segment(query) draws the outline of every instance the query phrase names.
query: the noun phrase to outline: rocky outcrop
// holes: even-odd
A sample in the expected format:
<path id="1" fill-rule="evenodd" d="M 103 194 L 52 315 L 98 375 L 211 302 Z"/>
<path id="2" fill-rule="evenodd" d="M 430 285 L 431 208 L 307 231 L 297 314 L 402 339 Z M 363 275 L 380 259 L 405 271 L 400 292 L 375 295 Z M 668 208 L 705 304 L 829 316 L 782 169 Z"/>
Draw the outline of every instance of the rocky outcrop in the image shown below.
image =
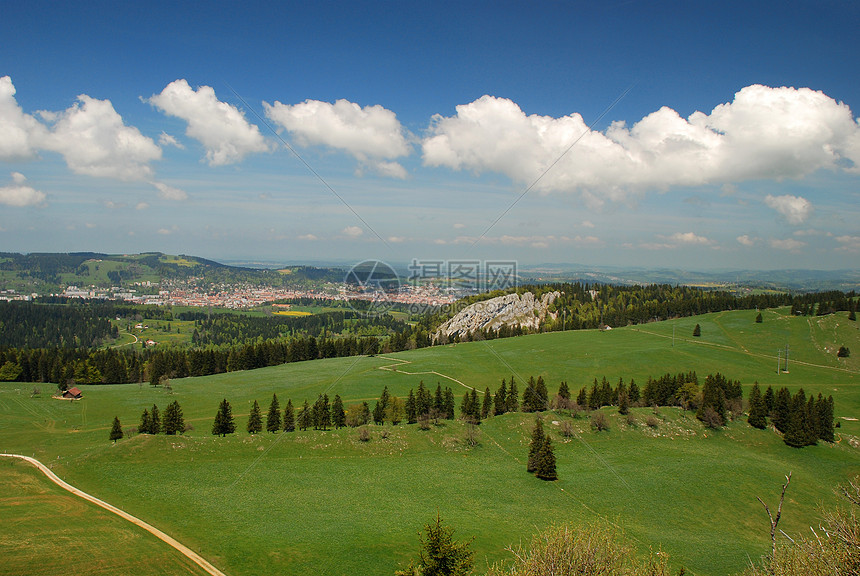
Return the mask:
<path id="1" fill-rule="evenodd" d="M 441 325 L 434 334 L 434 340 L 440 341 L 486 330 L 497 330 L 502 326 L 518 326 L 525 329 L 537 330 L 542 322 L 548 315 L 554 320 L 556 315 L 548 311 L 549 306 L 560 296 L 560 292 L 556 291 L 544 295 L 538 300 L 531 291 L 520 295 L 515 293 L 472 304 Z"/>

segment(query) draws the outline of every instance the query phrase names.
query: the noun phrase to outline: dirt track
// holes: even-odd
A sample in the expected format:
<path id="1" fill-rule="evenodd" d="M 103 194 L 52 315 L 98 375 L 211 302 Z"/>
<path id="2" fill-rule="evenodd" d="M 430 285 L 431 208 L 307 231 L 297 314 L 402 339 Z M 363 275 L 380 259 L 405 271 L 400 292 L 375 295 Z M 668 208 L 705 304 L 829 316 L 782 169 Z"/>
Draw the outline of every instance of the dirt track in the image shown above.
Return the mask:
<path id="1" fill-rule="evenodd" d="M 195 563 L 212 576 L 226 576 L 225 574 L 213 566 L 202 557 L 173 538 L 138 518 L 129 514 L 118 508 L 88 494 L 63 481 L 47 467 L 36 459 L 22 455 L 1 453 L 0 456 L 21 459 L 31 464 L 41 471 L 53 482 L 64 489 L 75 495 L 91 502 L 127 520 L 149 532 L 174 548 Z"/>

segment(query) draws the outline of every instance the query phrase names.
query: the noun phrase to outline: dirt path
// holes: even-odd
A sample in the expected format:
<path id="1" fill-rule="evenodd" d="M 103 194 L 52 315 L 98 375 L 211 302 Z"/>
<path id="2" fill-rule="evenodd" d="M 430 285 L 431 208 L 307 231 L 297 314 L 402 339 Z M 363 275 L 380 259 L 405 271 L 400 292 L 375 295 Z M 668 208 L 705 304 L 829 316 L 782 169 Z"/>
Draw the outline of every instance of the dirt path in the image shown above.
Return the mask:
<path id="1" fill-rule="evenodd" d="M 472 387 L 455 378 L 435 371 L 410 372 L 403 370 L 399 370 L 398 368 L 405 365 L 411 364 L 412 362 L 405 360 L 378 355 L 377 357 L 387 360 L 397 362 L 397 364 L 394 364 L 378 367 L 378 369 L 387 371 L 398 372 L 409 375 L 427 375 L 431 374 L 454 382 L 470 390 L 474 390 L 478 393 L 483 394 L 485 393 Z"/>
<path id="2" fill-rule="evenodd" d="M 118 508 L 88 494 L 63 481 L 47 467 L 36 459 L 21 455 L 0 453 L 0 457 L 18 458 L 30 463 L 46 475 L 54 483 L 73 494 L 91 502 L 104 509 L 112 512 L 147 531 L 174 548 L 195 563 L 212 576 L 226 576 L 225 574 L 213 566 L 203 558 L 190 549 L 156 528 Z"/>

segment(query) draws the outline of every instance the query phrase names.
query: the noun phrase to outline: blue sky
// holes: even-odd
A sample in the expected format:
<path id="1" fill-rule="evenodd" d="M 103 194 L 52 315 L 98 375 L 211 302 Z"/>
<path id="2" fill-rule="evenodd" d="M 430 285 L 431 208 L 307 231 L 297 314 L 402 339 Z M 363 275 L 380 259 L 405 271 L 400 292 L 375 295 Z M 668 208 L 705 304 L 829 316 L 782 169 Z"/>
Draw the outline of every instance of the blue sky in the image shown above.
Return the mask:
<path id="1" fill-rule="evenodd" d="M 515 259 L 524 264 L 552 263 L 689 268 L 856 268 L 860 258 L 860 76 L 856 72 L 860 7 L 852 2 L 733 3 L 643 2 L 462 3 L 359 2 L 279 3 L 50 3 L 1 1 L 0 30 L 0 251 L 182 252 L 220 260 L 306 261 Z"/>

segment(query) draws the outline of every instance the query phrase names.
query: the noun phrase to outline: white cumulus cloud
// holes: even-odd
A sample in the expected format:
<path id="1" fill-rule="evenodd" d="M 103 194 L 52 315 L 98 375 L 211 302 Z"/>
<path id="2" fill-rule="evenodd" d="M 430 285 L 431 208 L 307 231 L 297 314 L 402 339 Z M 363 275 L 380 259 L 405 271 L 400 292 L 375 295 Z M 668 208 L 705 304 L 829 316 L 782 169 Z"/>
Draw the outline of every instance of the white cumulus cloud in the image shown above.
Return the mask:
<path id="1" fill-rule="evenodd" d="M 71 171 L 80 174 L 124 180 L 142 180 L 152 176 L 151 162 L 161 158 L 161 150 L 152 139 L 142 135 L 137 128 L 126 125 L 109 100 L 98 100 L 85 95 L 79 95 L 76 103 L 66 110 L 58 113 L 41 113 L 42 117 L 53 123 L 49 134 L 43 139 L 42 148 L 61 153 Z"/>
<path id="2" fill-rule="evenodd" d="M 364 232 L 362 228 L 358 226 L 348 226 L 343 229 L 342 232 L 345 235 L 352 238 L 357 238 L 363 234 Z"/>
<path id="3" fill-rule="evenodd" d="M 41 204 L 45 200 L 46 196 L 43 192 L 37 190 L 26 184 L 26 179 L 23 174 L 16 172 L 11 173 L 13 184 L 0 187 L 0 204 L 18 207 L 37 205 Z"/>
<path id="4" fill-rule="evenodd" d="M 728 183 L 753 179 L 797 178 L 820 169 L 860 166 L 860 126 L 846 105 L 812 89 L 754 85 L 741 89 L 731 102 L 717 106 L 709 115 L 698 111 L 686 118 L 666 106 L 628 127 L 624 122 L 615 122 L 604 132 L 590 130 L 579 113 L 558 118 L 525 114 L 514 101 L 487 95 L 469 104 L 457 106 L 453 117 L 434 116 L 422 144 L 423 163 L 428 166 L 440 166 L 458 170 L 501 173 L 524 185 L 537 181 L 535 189 L 544 192 L 579 192 L 587 201 L 599 204 L 606 200 L 621 201 L 646 189 L 664 190 L 670 187 Z"/>
<path id="5" fill-rule="evenodd" d="M 164 132 L 162 132 L 159 137 L 159 145 L 163 147 L 169 146 L 173 146 L 180 149 L 184 149 L 186 147 L 181 143 L 173 136 Z"/>
<path id="6" fill-rule="evenodd" d="M 208 86 L 200 86 L 196 91 L 190 87 L 185 79 L 178 79 L 166 86 L 161 93 L 150 97 L 147 101 L 166 114 L 179 118 L 187 122 L 186 135 L 200 142 L 206 150 L 206 160 L 212 167 L 240 162 L 249 154 L 268 151 L 271 147 L 262 136 L 258 127 L 248 122 L 243 113 L 235 107 L 217 99 L 214 89 Z"/>
<path id="7" fill-rule="evenodd" d="M 758 239 L 752 238 L 748 235 L 741 235 L 736 238 L 737 242 L 744 246 L 751 247 L 755 245 Z"/>
<path id="8" fill-rule="evenodd" d="M 348 153 L 359 161 L 361 169 L 365 167 L 371 169 L 384 176 L 403 179 L 407 176 L 406 169 L 393 159 L 409 155 L 411 151 L 406 132 L 396 117 L 395 113 L 379 105 L 361 107 L 357 104 L 341 98 L 333 104 L 310 99 L 295 105 L 283 104 L 277 101 L 273 104 L 263 103 L 267 117 L 294 136 L 300 145 L 322 145 Z"/>
<path id="9" fill-rule="evenodd" d="M 767 195 L 764 200 L 765 204 L 776 211 L 786 219 L 790 224 L 803 224 L 812 212 L 812 205 L 809 201 L 802 197 L 790 195 L 775 196 L 771 195 Z"/>
<path id="10" fill-rule="evenodd" d="M 2 76 L 0 80 L 0 161 L 8 161 L 31 158 L 36 154 L 39 142 L 44 136 L 46 129 L 41 123 L 32 116 L 24 113 L 15 98 L 16 90 L 9 76 Z"/>

